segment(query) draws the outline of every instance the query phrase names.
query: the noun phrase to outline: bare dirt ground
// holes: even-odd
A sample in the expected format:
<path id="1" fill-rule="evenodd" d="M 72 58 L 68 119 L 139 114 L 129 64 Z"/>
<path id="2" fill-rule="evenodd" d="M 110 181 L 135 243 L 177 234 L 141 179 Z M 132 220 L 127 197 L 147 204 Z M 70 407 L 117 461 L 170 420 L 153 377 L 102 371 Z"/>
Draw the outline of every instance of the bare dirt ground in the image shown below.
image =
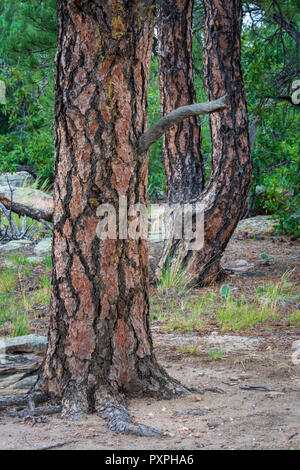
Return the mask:
<path id="1" fill-rule="evenodd" d="M 129 401 L 129 407 L 134 418 L 138 422 L 154 426 L 164 431 L 165 435 L 161 437 L 145 438 L 129 435 L 122 435 L 109 431 L 105 421 L 96 415 L 91 415 L 80 422 L 69 422 L 50 415 L 47 423 L 18 422 L 16 418 L 10 418 L 1 411 L 0 418 L 0 449 L 35 449 L 58 442 L 67 441 L 60 449 L 121 449 L 134 450 L 141 449 L 164 450 L 233 449 L 300 449 L 300 356 L 292 348 L 293 342 L 300 339 L 300 328 L 289 324 L 286 318 L 289 305 L 283 304 L 280 319 L 268 325 L 262 324 L 250 330 L 231 331 L 223 333 L 215 321 L 207 322 L 205 328 L 186 333 L 162 329 L 154 322 L 153 334 L 157 358 L 170 374 L 188 386 L 194 388 L 195 392 L 173 400 L 138 399 Z M 249 265 L 247 270 L 230 274 L 225 281 L 231 288 L 246 294 L 264 282 L 278 281 L 286 271 L 294 269 L 290 279 L 294 288 L 299 287 L 300 265 L 299 241 L 271 237 L 260 240 L 234 237 L 227 249 L 224 258 L 224 267 L 230 267 L 238 260 L 246 260 Z M 45 334 L 47 327 L 47 317 L 39 317 L 33 323 L 33 332 Z M 214 343 L 224 350 L 221 358 L 213 359 L 207 354 L 207 350 L 213 349 Z M 192 295 L 205 295 L 211 291 L 219 292 L 220 284 L 196 291 Z M 197 350 L 192 353 L 179 348 L 178 345 L 197 346 Z M 157 245 L 152 251 L 152 263 L 156 263 Z M 272 257 L 266 260 L 261 258 L 261 253 L 266 253 Z M 197 414 L 179 414 L 188 410 L 199 410 L 192 412 Z M 151 295 L 158 295 L 155 288 Z"/>

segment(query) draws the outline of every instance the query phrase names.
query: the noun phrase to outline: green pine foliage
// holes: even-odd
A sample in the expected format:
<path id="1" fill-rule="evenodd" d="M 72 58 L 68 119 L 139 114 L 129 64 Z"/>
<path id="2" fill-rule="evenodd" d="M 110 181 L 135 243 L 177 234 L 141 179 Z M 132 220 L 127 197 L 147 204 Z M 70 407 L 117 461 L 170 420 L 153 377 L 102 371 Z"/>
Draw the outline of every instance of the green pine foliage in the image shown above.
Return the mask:
<path id="1" fill-rule="evenodd" d="M 54 60 L 56 45 L 56 0 L 51 0 L 11 0 L 3 2 L 0 11 L 0 32 L 1 36 L 0 53 L 0 79 L 6 83 L 6 104 L 0 106 L 0 171 L 15 171 L 20 167 L 30 167 L 35 174 L 40 177 L 41 182 L 47 179 L 52 182 L 54 145 Z"/>
<path id="2" fill-rule="evenodd" d="M 254 212 L 271 214 L 276 219 L 279 232 L 300 236 L 300 194 L 299 106 L 293 106 L 290 102 L 276 99 L 280 95 L 290 96 L 292 83 L 296 79 L 300 80 L 296 43 L 284 29 L 272 17 L 279 12 L 294 27 L 299 29 L 299 13 L 296 0 L 286 0 L 279 2 L 268 0 L 257 0 L 253 3 L 244 1 L 245 11 L 242 35 L 242 64 L 250 124 L 257 121 L 257 132 L 253 151 L 254 173 L 251 191 Z M 7 91 L 7 103 L 0 106 L 0 171 L 14 171 L 28 166 L 40 179 L 41 184 L 46 180 L 52 183 L 54 144 L 54 59 L 56 48 L 57 25 L 56 20 L 56 0 L 3 0 L 0 6 L 0 80 L 5 80 Z M 206 101 L 202 56 L 203 24 L 204 13 L 201 0 L 195 0 L 193 35 L 193 51 L 195 84 L 198 101 Z M 149 154 L 149 195 L 153 200 L 165 195 L 165 181 L 161 139 L 151 147 Z M 157 55 L 153 54 L 148 95 L 148 121 L 150 126 L 161 117 L 158 78 Z M 210 129 L 208 115 L 201 118 L 202 134 L 202 151 L 206 172 L 206 181 L 210 178 L 211 148 Z M 251 19 L 246 10 L 254 6 L 262 8 L 259 12 L 254 12 Z"/>

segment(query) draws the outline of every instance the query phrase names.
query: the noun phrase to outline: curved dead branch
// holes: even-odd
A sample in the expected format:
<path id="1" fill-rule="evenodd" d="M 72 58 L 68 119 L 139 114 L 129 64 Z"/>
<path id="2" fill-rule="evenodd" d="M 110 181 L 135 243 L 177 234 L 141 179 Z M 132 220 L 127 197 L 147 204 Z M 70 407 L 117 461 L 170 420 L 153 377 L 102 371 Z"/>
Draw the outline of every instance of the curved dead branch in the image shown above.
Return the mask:
<path id="1" fill-rule="evenodd" d="M 139 138 L 138 145 L 138 153 L 140 154 L 144 152 L 165 133 L 174 125 L 189 117 L 205 114 L 209 114 L 213 112 L 220 111 L 227 107 L 227 95 L 226 95 L 216 100 L 205 103 L 200 103 L 179 107 L 162 118 L 157 122 Z"/>

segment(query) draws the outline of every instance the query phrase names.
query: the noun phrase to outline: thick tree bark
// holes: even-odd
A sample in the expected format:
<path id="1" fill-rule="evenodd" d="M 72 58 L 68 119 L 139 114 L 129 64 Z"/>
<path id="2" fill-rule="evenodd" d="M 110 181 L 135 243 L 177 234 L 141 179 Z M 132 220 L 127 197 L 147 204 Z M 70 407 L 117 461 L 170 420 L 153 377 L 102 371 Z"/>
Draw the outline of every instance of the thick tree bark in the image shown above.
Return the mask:
<path id="1" fill-rule="evenodd" d="M 167 268 L 167 263 L 171 259 L 171 270 L 180 258 L 182 267 L 186 267 L 193 281 L 199 285 L 207 284 L 221 278 L 223 274 L 220 265 L 220 260 L 237 224 L 244 212 L 250 186 L 252 169 L 248 130 L 248 119 L 240 61 L 241 41 L 240 36 L 242 13 L 240 0 L 230 0 L 226 2 L 219 0 L 204 0 L 205 13 L 204 56 L 205 76 L 208 100 L 215 99 L 227 93 L 230 102 L 224 111 L 210 115 L 211 134 L 213 147 L 212 160 L 212 172 L 210 181 L 200 197 L 189 202 L 200 202 L 205 206 L 204 217 L 204 245 L 202 249 L 197 251 L 186 250 L 185 243 L 181 240 L 170 240 L 165 248 L 156 275 L 156 279 L 160 276 L 163 268 Z"/>
<path id="2" fill-rule="evenodd" d="M 205 103 L 196 103 L 192 105 L 179 107 L 162 118 L 157 122 L 138 138 L 137 145 L 137 151 L 138 155 L 142 155 L 141 160 L 143 160 L 145 153 L 153 143 L 157 141 L 170 128 L 176 124 L 192 116 L 196 116 L 206 114 L 225 109 L 227 105 L 227 95 L 217 100 Z M 53 211 L 38 209 L 34 207 L 21 204 L 7 198 L 0 193 L 0 202 L 5 208 L 14 212 L 21 216 L 28 216 L 38 221 L 42 220 L 52 222 L 53 220 Z"/>
<path id="3" fill-rule="evenodd" d="M 140 158 L 137 149 L 138 139 L 146 129 L 146 104 L 154 15 L 154 0 L 142 0 L 128 3 L 124 0 L 112 0 L 108 2 L 81 0 L 58 0 L 58 49 L 56 59 L 56 153 L 55 163 L 53 259 L 51 311 L 48 348 L 45 362 L 36 388 L 62 398 L 63 414 L 74 416 L 96 409 L 113 395 L 122 392 L 130 396 L 154 395 L 171 397 L 181 390 L 158 364 L 154 355 L 150 329 L 147 240 L 122 239 L 117 231 L 116 239 L 100 240 L 96 233 L 98 223 L 97 208 L 102 202 L 112 204 L 118 213 L 118 197 L 127 197 L 127 204 L 147 203 L 147 157 Z"/>
<path id="4" fill-rule="evenodd" d="M 166 115 L 176 108 L 196 103 L 196 95 L 194 85 L 192 59 L 192 22 L 193 0 L 159 0 L 158 17 L 158 50 L 159 84 L 162 115 Z M 192 197 L 198 197 L 204 186 L 204 168 L 201 150 L 201 138 L 200 119 L 195 116 L 183 121 L 169 130 L 164 136 L 163 152 L 165 169 L 168 202 L 172 204 L 188 201 Z"/>

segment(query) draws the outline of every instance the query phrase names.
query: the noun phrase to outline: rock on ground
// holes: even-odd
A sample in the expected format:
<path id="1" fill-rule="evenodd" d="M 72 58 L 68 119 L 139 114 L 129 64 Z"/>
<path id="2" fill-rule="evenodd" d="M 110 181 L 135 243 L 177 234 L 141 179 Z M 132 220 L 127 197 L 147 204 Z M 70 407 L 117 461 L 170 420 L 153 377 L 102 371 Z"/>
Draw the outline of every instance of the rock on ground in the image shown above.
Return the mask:
<path id="1" fill-rule="evenodd" d="M 32 242 L 29 240 L 13 240 L 5 244 L 0 244 L 0 253 L 8 253 L 13 251 L 14 252 L 27 247 L 28 246 L 32 245 Z"/>
<path id="2" fill-rule="evenodd" d="M 183 346 L 192 347 L 197 347 L 198 351 L 204 351 L 211 350 L 216 351 L 220 350 L 227 352 L 250 350 L 256 350 L 262 342 L 262 339 L 245 336 L 224 334 L 220 335 L 216 333 L 213 333 L 207 336 L 190 335 L 186 334 L 185 335 L 172 333 L 163 334 L 156 335 L 154 330 L 154 335 L 157 345 L 162 344 L 170 346 L 175 346 L 179 347 Z"/>
<path id="3" fill-rule="evenodd" d="M 5 198 L 11 199 L 11 190 L 13 191 L 13 201 L 36 208 L 42 210 L 53 210 L 53 199 L 52 195 L 44 192 L 40 190 L 26 187 L 21 187 L 11 186 L 11 189 L 6 185 L 2 185 L 4 186 L 0 186 L 0 193 L 4 195 Z"/>
<path id="4" fill-rule="evenodd" d="M 21 172 L 11 173 L 4 173 L 0 174 L 0 186 L 8 186 L 8 181 L 11 186 L 17 187 L 21 187 L 32 184 L 34 180 L 33 176 L 29 173 L 25 171 L 19 171 Z"/>
<path id="5" fill-rule="evenodd" d="M 38 353 L 45 352 L 47 345 L 47 338 L 44 336 L 33 334 L 22 336 L 11 338 L 0 338 L 0 353 L 3 354 L 29 353 L 33 352 Z"/>
<path id="6" fill-rule="evenodd" d="M 32 334 L 13 338 L 4 338 L 0 339 L 0 395 L 5 394 L 10 394 L 23 393 L 31 388 L 34 384 L 37 378 L 37 371 L 42 361 L 47 345 L 47 337 Z"/>
<path id="7" fill-rule="evenodd" d="M 52 243 L 52 239 L 53 238 L 49 237 L 42 240 L 35 246 L 34 251 L 37 256 L 38 254 L 38 256 L 47 254 L 51 252 Z"/>
<path id="8" fill-rule="evenodd" d="M 274 229 L 275 221 L 270 218 L 270 216 L 264 216 L 260 215 L 260 216 L 253 217 L 241 220 L 238 225 L 235 231 L 235 235 L 240 235 L 246 233 L 253 235 L 269 235 L 273 233 Z"/>

